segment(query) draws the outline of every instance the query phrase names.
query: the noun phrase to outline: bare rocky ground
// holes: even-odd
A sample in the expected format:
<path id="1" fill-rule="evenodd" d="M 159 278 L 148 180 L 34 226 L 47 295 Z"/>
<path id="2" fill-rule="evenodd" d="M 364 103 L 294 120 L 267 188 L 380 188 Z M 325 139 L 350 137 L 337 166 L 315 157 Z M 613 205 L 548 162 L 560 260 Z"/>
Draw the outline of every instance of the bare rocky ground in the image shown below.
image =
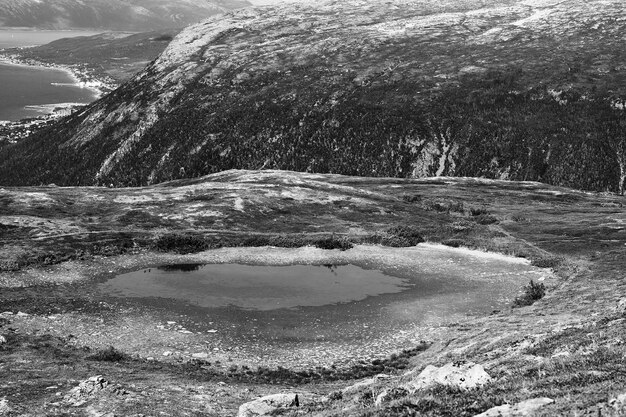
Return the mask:
<path id="1" fill-rule="evenodd" d="M 272 171 L 230 171 L 198 179 L 179 181 L 150 187 L 121 189 L 93 188 L 28 187 L 0 189 L 0 314 L 0 415 L 178 415 L 234 415 L 241 404 L 267 394 L 300 392 L 300 404 L 277 411 L 287 415 L 476 415 L 496 406 L 542 397 L 555 400 L 537 411 L 541 415 L 620 415 L 618 396 L 626 391 L 624 356 L 626 237 L 624 198 L 609 194 L 587 193 L 540 184 L 461 178 L 436 178 L 417 180 L 361 178 Z M 346 356 L 324 356 L 324 344 L 310 354 L 319 357 L 318 364 L 287 353 L 246 358 L 236 346 L 224 344 L 206 345 L 213 335 L 180 317 L 168 317 L 140 309 L 105 302 L 93 295 L 93 284 L 113 274 L 156 264 L 210 260 L 245 246 L 285 246 L 285 257 L 301 246 L 319 246 L 301 251 L 327 259 L 363 250 L 385 252 L 385 246 L 411 246 L 418 230 L 426 241 L 528 258 L 534 265 L 554 270 L 546 296 L 530 306 L 504 309 L 487 316 L 460 318 L 403 339 L 390 338 L 379 356 L 368 357 L 348 346 L 327 349 Z M 402 387 L 427 366 L 468 361 L 480 364 L 491 378 L 487 384 L 467 390 L 439 385 L 407 393 Z M 344 391 L 359 380 L 382 372 L 392 377 Z M 375 399 L 384 391 L 395 393 L 376 404 Z"/>

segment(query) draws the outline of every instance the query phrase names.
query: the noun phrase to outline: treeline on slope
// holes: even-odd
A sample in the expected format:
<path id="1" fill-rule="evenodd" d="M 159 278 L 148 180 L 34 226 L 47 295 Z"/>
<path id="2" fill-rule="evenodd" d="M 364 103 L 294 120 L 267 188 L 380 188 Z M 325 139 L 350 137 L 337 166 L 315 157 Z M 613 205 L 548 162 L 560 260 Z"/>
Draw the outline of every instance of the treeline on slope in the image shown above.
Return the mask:
<path id="1" fill-rule="evenodd" d="M 460 81 L 418 98 L 415 82 L 399 81 L 374 84 L 335 94 L 308 93 L 297 96 L 284 93 L 289 87 L 279 91 L 259 88 L 257 94 L 229 95 L 200 86 L 171 112 L 152 127 L 114 169 L 97 180 L 99 185 L 135 186 L 185 177 L 195 177 L 228 169 L 279 169 L 364 176 L 405 177 L 443 175 L 533 180 L 587 190 L 623 192 L 626 175 L 626 119 L 624 110 L 615 105 L 618 98 L 605 91 L 566 92 L 558 94 L 543 87 L 528 88 L 518 84 L 522 73 L 510 71 L 465 76 Z M 54 145 L 63 141 L 64 129 L 51 130 L 0 152 L 0 183 L 7 185 L 21 183 L 93 184 L 103 157 L 111 153 L 116 145 L 108 144 L 101 149 L 86 144 L 83 151 Z M 76 125 L 80 119 L 69 119 L 65 124 Z M 202 101 L 201 97 L 215 97 L 213 101 Z M 267 85 L 276 85 L 275 80 L 266 80 Z"/>

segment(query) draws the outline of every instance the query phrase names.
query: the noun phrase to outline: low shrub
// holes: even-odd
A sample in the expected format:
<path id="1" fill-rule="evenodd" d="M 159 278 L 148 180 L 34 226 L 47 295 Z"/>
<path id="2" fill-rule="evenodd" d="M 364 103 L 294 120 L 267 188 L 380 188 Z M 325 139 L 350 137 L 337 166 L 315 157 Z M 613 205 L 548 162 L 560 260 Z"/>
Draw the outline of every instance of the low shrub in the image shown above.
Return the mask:
<path id="1" fill-rule="evenodd" d="M 87 359 L 98 361 L 113 362 L 118 362 L 123 361 L 129 359 L 128 355 L 116 349 L 112 346 L 107 347 L 109 348 L 103 349 L 98 351 L 92 355 L 88 356 Z"/>
<path id="2" fill-rule="evenodd" d="M 422 199 L 421 195 L 417 194 L 411 195 L 406 195 L 406 194 L 402 196 L 403 200 L 404 201 L 408 203 L 412 203 L 420 201 Z"/>
<path id="3" fill-rule="evenodd" d="M 536 301 L 544 297 L 546 290 L 544 283 L 535 283 L 532 279 L 529 284 L 524 287 L 524 293 L 516 298 L 514 301 L 514 307 L 520 307 L 532 305 Z"/>
<path id="4" fill-rule="evenodd" d="M 175 252 L 183 254 L 188 253 L 198 252 L 216 247 L 213 243 L 201 236 L 186 234 L 180 234 L 175 233 L 158 236 L 153 242 L 154 249 L 164 252 Z"/>
<path id="5" fill-rule="evenodd" d="M 483 207 L 479 208 L 472 207 L 471 209 L 470 207 L 470 214 L 473 218 L 474 217 L 485 215 L 488 215 L 489 213 L 487 209 Z"/>
<path id="6" fill-rule="evenodd" d="M 407 247 L 414 246 L 425 241 L 419 230 L 412 226 L 396 226 L 386 230 L 384 235 L 381 240 L 380 243 L 386 246 L 395 247 Z"/>
<path id="7" fill-rule="evenodd" d="M 481 214 L 476 216 L 475 217 L 474 215 L 472 219 L 477 223 L 482 225 L 486 225 L 493 224 L 498 222 L 497 218 L 491 215 L 487 214 Z"/>
<path id="8" fill-rule="evenodd" d="M 339 249 L 343 251 L 352 248 L 353 244 L 344 238 L 338 238 L 333 235 L 331 237 L 319 239 L 313 242 L 314 246 L 326 250 Z"/>
<path id="9" fill-rule="evenodd" d="M 443 201 L 426 201 L 424 208 L 429 211 L 446 212 L 453 212 L 464 213 L 465 209 L 464 208 L 464 203 L 461 201 L 450 201 L 447 200 Z"/>
<path id="10" fill-rule="evenodd" d="M 172 41 L 174 36 L 170 34 L 163 34 L 150 39 L 152 40 L 150 41 L 161 42 L 168 42 Z"/>
<path id="11" fill-rule="evenodd" d="M 463 246 L 465 242 L 463 240 L 459 239 L 448 239 L 441 242 L 442 244 L 450 247 L 457 248 Z"/>
<path id="12" fill-rule="evenodd" d="M 544 258 L 540 258 L 532 259 L 531 264 L 533 266 L 535 266 L 541 268 L 555 268 L 559 266 L 563 261 L 563 259 L 558 257 L 542 257 Z"/>

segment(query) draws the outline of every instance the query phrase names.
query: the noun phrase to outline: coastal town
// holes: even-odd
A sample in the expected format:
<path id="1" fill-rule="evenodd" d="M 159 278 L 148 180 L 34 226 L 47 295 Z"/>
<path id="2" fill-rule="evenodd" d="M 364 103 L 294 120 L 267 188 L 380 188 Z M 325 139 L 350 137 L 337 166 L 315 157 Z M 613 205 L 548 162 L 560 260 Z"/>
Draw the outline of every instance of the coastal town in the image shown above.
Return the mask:
<path id="1" fill-rule="evenodd" d="M 79 87 L 93 90 L 98 98 L 113 90 L 119 85 L 110 77 L 105 74 L 99 74 L 93 69 L 84 64 L 62 65 L 23 57 L 18 53 L 25 48 L 10 48 L 12 49 L 0 50 L 0 62 L 15 65 L 20 65 L 40 67 L 61 70 L 66 72 L 75 80 L 74 84 Z"/>
<path id="2" fill-rule="evenodd" d="M 43 114 L 33 118 L 27 118 L 16 121 L 0 121 L 0 148 L 6 145 L 15 143 L 26 138 L 32 134 L 48 126 L 58 119 L 69 115 L 86 105 L 77 103 L 60 103 L 56 104 L 33 106 L 26 106 Z"/>
<path id="3" fill-rule="evenodd" d="M 28 106 L 26 108 L 42 114 L 40 116 L 27 118 L 15 121 L 0 120 L 0 147 L 17 142 L 46 127 L 56 120 L 69 115 L 86 105 L 83 103 L 52 103 Z M 7 50 L 0 51 L 0 62 L 9 64 L 41 67 L 62 70 L 68 73 L 73 80 L 73 84 L 79 87 L 92 90 L 96 99 L 118 87 L 115 81 L 103 74 L 96 74 L 94 70 L 84 65 L 58 65 L 21 57 L 15 52 L 24 48 L 14 48 Z"/>

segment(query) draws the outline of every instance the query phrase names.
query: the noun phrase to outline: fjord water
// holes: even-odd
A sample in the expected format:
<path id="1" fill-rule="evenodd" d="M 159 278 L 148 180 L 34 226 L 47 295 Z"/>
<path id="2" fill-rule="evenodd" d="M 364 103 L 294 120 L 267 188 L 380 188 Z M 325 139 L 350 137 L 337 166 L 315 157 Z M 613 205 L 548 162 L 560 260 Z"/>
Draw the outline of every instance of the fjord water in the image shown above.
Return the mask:
<path id="1" fill-rule="evenodd" d="M 0 63 L 0 120 L 17 120 L 41 115 L 42 113 L 36 109 L 31 109 L 24 107 L 61 103 L 82 103 L 87 104 L 95 99 L 94 93 L 90 90 L 73 85 L 74 81 L 71 76 L 64 71 L 41 67 L 33 67 Z M 44 44 L 63 37 L 84 36 L 94 34 L 94 32 L 75 31 L 34 31 L 12 30 L 0 30 L 0 48 L 20 47 Z"/>
<path id="2" fill-rule="evenodd" d="M 85 31 L 72 31 L 68 30 L 64 31 L 46 30 L 30 30 L 8 29 L 6 30 L 0 29 L 0 49 L 31 46 L 41 45 L 63 38 L 94 35 L 101 32 Z"/>
<path id="3" fill-rule="evenodd" d="M 0 120 L 8 120 L 13 121 L 25 118 L 40 116 L 42 112 L 25 106 L 42 105 L 60 103 L 82 103 L 87 104 L 95 99 L 93 91 L 73 85 L 73 81 L 69 74 L 60 70 L 38 67 L 32 67 L 4 64 L 0 64 Z"/>

